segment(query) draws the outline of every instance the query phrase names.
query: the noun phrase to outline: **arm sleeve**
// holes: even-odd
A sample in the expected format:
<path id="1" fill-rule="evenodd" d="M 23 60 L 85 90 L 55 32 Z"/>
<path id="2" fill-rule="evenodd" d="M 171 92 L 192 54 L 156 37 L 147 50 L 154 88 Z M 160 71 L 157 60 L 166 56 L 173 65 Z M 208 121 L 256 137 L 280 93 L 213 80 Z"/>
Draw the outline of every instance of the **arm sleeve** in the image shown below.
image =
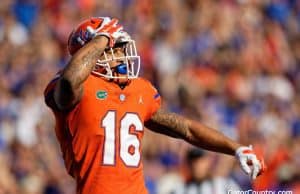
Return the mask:
<path id="1" fill-rule="evenodd" d="M 57 103 L 55 102 L 54 95 L 55 88 L 58 81 L 60 77 L 62 71 L 59 71 L 51 81 L 49 82 L 44 91 L 44 98 L 45 104 L 55 112 L 62 112 L 66 113 L 71 112 L 74 108 L 75 110 L 76 105 L 66 110 L 60 110 L 58 107 Z"/>
<path id="2" fill-rule="evenodd" d="M 46 89 L 44 91 L 44 100 L 46 105 L 52 109 L 52 110 L 57 111 L 59 110 L 55 102 L 54 97 L 54 90 L 60 75 L 58 73 L 48 84 L 46 87 Z"/>

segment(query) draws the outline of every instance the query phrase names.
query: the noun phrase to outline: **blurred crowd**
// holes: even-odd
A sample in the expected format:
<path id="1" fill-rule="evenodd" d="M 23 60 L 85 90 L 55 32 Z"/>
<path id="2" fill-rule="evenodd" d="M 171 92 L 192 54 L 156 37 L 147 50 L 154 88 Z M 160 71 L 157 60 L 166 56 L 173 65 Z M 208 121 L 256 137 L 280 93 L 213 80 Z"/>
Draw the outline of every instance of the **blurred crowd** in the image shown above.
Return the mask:
<path id="1" fill-rule="evenodd" d="M 143 143 L 143 153 L 146 184 L 150 194 L 223 194 L 230 190 L 285 190 L 300 194 L 300 0 L 112 0 L 108 1 L 88 0 L 1 0 L 0 11 L 0 194 L 75 194 L 74 182 L 66 173 L 54 132 L 54 119 L 50 111 L 44 104 L 43 91 L 49 80 L 63 67 L 70 58 L 66 46 L 68 35 L 79 22 L 92 16 L 105 16 L 116 17 L 136 41 L 138 50 L 142 60 L 142 75 L 151 81 L 159 90 L 163 99 L 163 108 L 188 116 L 218 130 L 246 145 L 252 144 L 256 151 L 265 157 L 268 168 L 266 173 L 253 182 L 242 172 L 233 157 L 199 150 L 183 142 L 147 131 Z"/>

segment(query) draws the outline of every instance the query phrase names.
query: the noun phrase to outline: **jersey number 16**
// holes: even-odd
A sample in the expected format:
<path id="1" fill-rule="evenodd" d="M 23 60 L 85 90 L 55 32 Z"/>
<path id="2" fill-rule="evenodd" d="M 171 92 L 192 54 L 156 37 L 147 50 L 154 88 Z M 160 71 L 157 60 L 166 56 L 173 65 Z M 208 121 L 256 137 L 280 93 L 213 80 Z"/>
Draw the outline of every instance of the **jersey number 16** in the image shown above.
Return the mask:
<path id="1" fill-rule="evenodd" d="M 126 166 L 135 167 L 139 165 L 141 157 L 139 151 L 140 145 L 140 141 L 137 136 L 137 135 L 132 132 L 143 132 L 143 126 L 142 122 L 136 113 L 127 113 L 120 119 L 120 126 L 119 135 L 120 149 L 119 156 Z M 103 165 L 115 165 L 116 155 L 116 111 L 108 111 L 106 115 L 103 118 L 101 124 L 105 132 L 104 136 L 103 159 L 102 161 Z M 134 131 L 131 131 L 132 128 L 134 128 Z"/>

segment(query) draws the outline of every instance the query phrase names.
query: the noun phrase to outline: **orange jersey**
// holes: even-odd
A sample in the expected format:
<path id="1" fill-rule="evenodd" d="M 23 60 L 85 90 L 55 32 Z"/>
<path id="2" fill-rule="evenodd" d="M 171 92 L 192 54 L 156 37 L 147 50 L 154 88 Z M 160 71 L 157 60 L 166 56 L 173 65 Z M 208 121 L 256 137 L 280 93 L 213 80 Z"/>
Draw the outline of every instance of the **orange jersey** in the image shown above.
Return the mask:
<path id="1" fill-rule="evenodd" d="M 51 81 L 48 85 L 45 91 L 45 100 L 48 106 L 52 107 L 56 120 L 56 126 L 55 131 L 61 147 L 66 167 L 70 175 L 76 179 L 77 183 L 77 194 L 146 194 L 147 192 L 144 182 L 143 167 L 141 163 L 141 143 L 144 127 L 143 123 L 151 117 L 157 110 L 160 106 L 160 97 L 155 88 L 146 80 L 139 78 L 132 80 L 130 84 L 123 89 L 114 83 L 92 75 L 90 75 L 84 84 L 84 93 L 80 102 L 70 111 L 66 113 L 62 112 L 57 109 L 53 99 L 53 92 L 57 78 Z"/>

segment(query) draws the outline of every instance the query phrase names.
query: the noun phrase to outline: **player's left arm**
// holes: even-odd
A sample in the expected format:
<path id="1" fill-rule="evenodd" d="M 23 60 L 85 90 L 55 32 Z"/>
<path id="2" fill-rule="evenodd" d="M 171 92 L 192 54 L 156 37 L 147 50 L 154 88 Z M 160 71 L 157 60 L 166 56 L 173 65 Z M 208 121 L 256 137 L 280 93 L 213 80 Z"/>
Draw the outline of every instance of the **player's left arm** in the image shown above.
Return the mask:
<path id="1" fill-rule="evenodd" d="M 263 161 L 260 161 L 256 156 L 251 147 L 247 147 L 242 145 L 237 142 L 232 140 L 224 135 L 220 132 L 214 129 L 208 127 L 204 125 L 199 122 L 195 121 L 189 119 L 174 113 L 167 112 L 161 109 L 159 109 L 149 120 L 145 122 L 145 126 L 152 131 L 174 137 L 183 139 L 191 144 L 204 149 L 212 151 L 231 155 L 235 155 L 238 159 L 243 170 L 248 174 L 254 179 L 264 168 Z M 254 166 L 251 169 L 249 165 Z"/>
<path id="2" fill-rule="evenodd" d="M 211 151 L 219 152 L 227 154 L 234 155 L 237 148 L 241 147 L 242 145 L 228 138 L 217 130 L 208 127 L 200 123 L 186 118 L 175 113 L 172 113 L 159 109 L 145 124 L 146 127 L 153 131 L 177 138 L 181 138 L 194 145 Z"/>

